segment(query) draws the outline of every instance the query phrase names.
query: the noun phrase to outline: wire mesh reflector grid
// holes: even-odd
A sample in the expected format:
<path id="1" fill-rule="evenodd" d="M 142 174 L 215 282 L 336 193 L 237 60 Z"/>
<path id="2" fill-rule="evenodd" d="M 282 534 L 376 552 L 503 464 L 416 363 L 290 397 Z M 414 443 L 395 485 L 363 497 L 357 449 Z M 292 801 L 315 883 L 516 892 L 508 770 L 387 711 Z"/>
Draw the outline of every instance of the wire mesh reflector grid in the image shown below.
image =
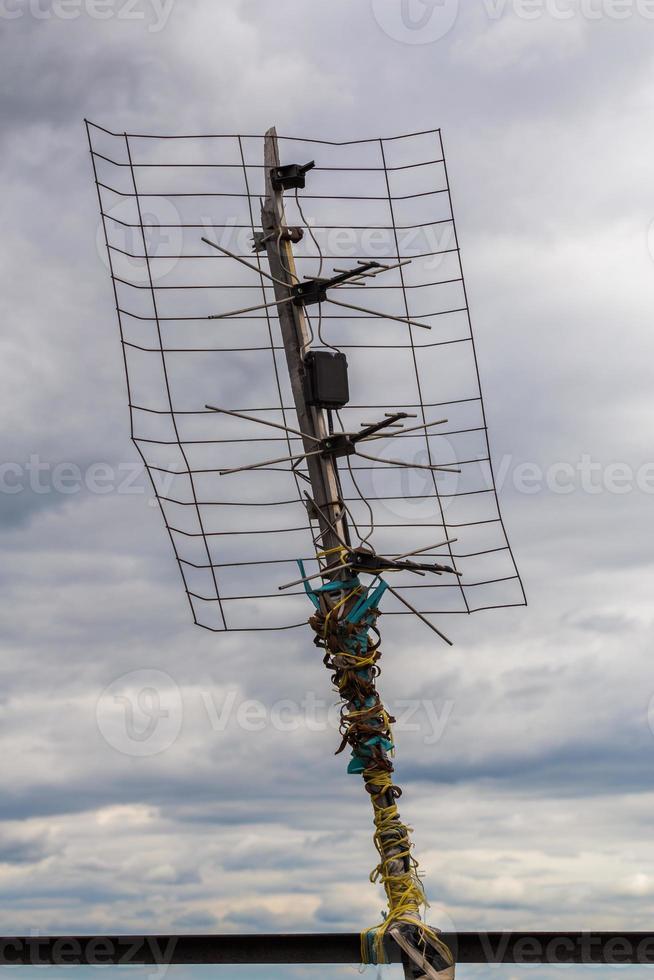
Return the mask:
<path id="1" fill-rule="evenodd" d="M 206 409 L 210 404 L 294 428 L 298 427 L 265 253 L 252 253 L 252 236 L 261 230 L 260 210 L 265 181 L 262 136 L 213 135 L 170 137 L 116 134 L 90 123 L 87 127 L 115 297 L 127 380 L 132 437 L 150 475 L 196 623 L 212 630 L 278 629 L 306 623 L 308 606 L 301 586 L 279 592 L 279 585 L 297 578 L 295 560 L 304 559 L 309 574 L 316 571 L 314 535 L 304 502 L 307 469 L 284 461 L 258 469 L 221 475 L 219 471 L 302 453 L 302 439 L 291 433 Z M 405 426 L 359 446 L 360 453 L 340 461 L 341 485 L 355 539 L 368 540 L 380 555 L 396 555 L 439 543 L 424 555 L 454 566 L 462 575 L 418 578 L 408 572 L 392 573 L 392 583 L 423 614 L 446 614 L 525 604 L 524 593 L 499 511 L 477 364 L 440 132 L 436 130 L 397 138 L 335 143 L 278 137 L 282 163 L 316 159 L 303 193 L 286 192 L 286 223 L 304 228 L 304 239 L 294 247 L 299 277 L 323 275 L 370 260 L 398 266 L 359 285 L 347 283 L 329 292 L 329 301 L 307 309 L 315 347 L 333 346 L 348 354 L 351 400 L 335 419 L 337 427 L 353 432 L 395 410 L 416 415 Z M 255 265 L 252 270 L 202 241 L 207 238 Z M 409 614 L 393 595 L 386 597 L 384 614 Z M 451 467 L 459 472 L 434 472 L 433 465 Z M 227 318 L 209 319 L 212 315 L 245 310 Z"/>

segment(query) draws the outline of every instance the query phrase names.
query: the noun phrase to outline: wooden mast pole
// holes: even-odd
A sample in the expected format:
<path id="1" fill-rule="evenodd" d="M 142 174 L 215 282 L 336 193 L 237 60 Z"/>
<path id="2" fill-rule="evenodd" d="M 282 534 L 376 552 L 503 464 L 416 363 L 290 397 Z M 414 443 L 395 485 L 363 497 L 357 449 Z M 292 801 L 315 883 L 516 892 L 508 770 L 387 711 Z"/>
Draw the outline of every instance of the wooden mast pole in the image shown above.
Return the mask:
<path id="1" fill-rule="evenodd" d="M 265 135 L 264 156 L 266 196 L 262 209 L 262 224 L 271 275 L 277 280 L 273 285 L 276 301 L 287 300 L 291 293 L 291 288 L 298 280 L 291 242 L 282 238 L 285 221 L 283 191 L 273 186 L 271 171 L 280 165 L 276 130 L 273 126 Z M 312 437 L 322 439 L 329 436 L 323 410 L 307 404 L 305 395 L 303 354 L 308 350 L 311 336 L 303 308 L 291 302 L 284 302 L 277 307 L 293 397 L 300 430 Z M 347 523 L 340 497 L 335 457 L 308 456 L 307 464 L 315 503 L 329 519 L 330 526 L 318 511 L 309 514 L 319 522 L 324 551 L 340 547 L 339 537 L 348 542 Z M 305 438 L 304 452 L 314 451 L 317 444 Z"/>

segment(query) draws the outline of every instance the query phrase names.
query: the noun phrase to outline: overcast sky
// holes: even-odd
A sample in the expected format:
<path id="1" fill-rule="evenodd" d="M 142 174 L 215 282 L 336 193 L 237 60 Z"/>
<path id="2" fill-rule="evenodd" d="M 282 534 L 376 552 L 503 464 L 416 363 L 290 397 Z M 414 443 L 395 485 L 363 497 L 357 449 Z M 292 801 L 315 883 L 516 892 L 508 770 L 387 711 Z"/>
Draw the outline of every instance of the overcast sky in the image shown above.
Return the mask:
<path id="1" fill-rule="evenodd" d="M 350 931 L 377 922 L 383 894 L 366 880 L 375 861 L 368 804 L 337 746 L 328 677 L 307 634 L 213 636 L 193 626 L 166 537 L 129 436 L 124 376 L 110 285 L 98 236 L 97 204 L 82 119 L 86 117 L 119 132 L 262 132 L 273 123 L 286 133 L 348 140 L 442 126 L 504 514 L 530 602 L 530 607 L 449 619 L 454 648 L 437 647 L 420 624 L 385 623 L 382 692 L 399 714 L 397 772 L 436 924 L 459 928 L 649 928 L 654 913 L 652 635 L 652 288 L 653 14 L 645 0 L 530 3 L 378 0 L 278 1 L 144 0 L 0 0 L 2 129 L 2 416 L 2 771 L 0 846 L 1 931 Z M 352 969 L 230 970 L 239 978 L 350 976 Z M 171 977 L 209 974 L 178 968 Z"/>

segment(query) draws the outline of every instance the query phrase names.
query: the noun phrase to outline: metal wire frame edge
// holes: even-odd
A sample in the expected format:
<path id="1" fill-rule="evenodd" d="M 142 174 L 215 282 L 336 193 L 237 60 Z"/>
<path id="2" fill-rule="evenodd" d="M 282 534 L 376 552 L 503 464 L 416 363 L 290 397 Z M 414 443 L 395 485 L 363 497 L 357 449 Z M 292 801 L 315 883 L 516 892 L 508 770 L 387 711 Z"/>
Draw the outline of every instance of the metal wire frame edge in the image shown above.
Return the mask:
<path id="1" fill-rule="evenodd" d="M 83 120 L 86 124 L 102 131 L 111 136 L 144 139 L 178 140 L 185 139 L 230 139 L 234 140 L 255 139 L 265 140 L 265 134 L 178 134 L 170 135 L 127 133 L 117 133 L 86 118 Z M 278 141 L 313 143 L 320 145 L 340 146 L 359 145 L 369 143 L 377 143 L 380 138 L 376 137 L 352 140 L 336 141 L 303 137 L 284 136 L 277 134 Z M 381 138 L 385 142 L 390 142 L 422 136 L 432 135 L 440 132 L 440 127 Z"/>

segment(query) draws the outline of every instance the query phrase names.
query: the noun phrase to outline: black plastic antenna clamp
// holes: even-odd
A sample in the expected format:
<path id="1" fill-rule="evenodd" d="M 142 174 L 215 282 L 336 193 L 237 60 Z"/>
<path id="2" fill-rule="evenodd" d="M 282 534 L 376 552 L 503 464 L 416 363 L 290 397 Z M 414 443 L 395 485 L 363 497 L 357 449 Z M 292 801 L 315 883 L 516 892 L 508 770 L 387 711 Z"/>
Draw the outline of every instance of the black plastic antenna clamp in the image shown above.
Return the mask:
<path id="1" fill-rule="evenodd" d="M 294 305 L 303 307 L 320 303 L 325 302 L 327 298 L 327 289 L 333 284 L 331 279 L 316 278 L 303 282 L 298 282 L 291 287 L 291 291 Z"/>
<path id="2" fill-rule="evenodd" d="M 270 172 L 272 186 L 276 190 L 284 190 L 296 188 L 301 189 L 305 188 L 305 177 L 307 172 L 315 167 L 315 161 L 311 161 L 303 165 L 295 164 L 285 165 L 272 168 Z"/>

